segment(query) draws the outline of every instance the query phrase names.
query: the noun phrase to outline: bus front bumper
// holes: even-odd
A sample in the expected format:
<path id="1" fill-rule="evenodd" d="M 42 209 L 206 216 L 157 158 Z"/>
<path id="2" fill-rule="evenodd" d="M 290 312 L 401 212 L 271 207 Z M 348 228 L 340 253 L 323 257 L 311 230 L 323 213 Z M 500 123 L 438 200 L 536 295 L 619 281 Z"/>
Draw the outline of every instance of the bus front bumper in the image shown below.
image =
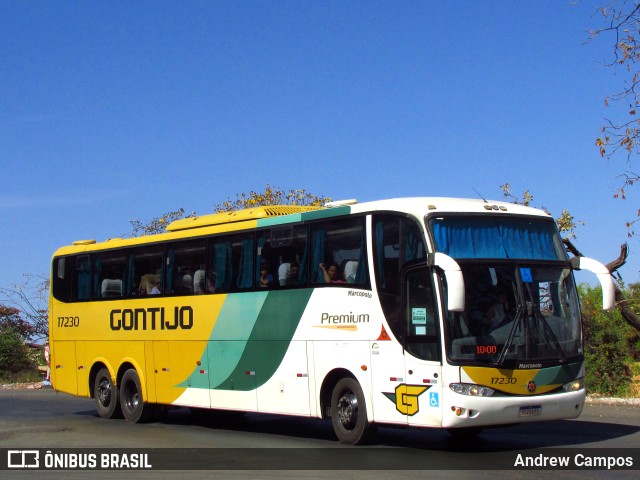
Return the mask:
<path id="1" fill-rule="evenodd" d="M 444 408 L 442 426 L 446 428 L 469 428 L 499 425 L 504 425 L 542 421 L 577 418 L 582 412 L 586 398 L 585 389 L 574 392 L 566 392 L 534 396 L 476 397 L 457 394 L 451 391 L 447 393 L 443 406 Z"/>

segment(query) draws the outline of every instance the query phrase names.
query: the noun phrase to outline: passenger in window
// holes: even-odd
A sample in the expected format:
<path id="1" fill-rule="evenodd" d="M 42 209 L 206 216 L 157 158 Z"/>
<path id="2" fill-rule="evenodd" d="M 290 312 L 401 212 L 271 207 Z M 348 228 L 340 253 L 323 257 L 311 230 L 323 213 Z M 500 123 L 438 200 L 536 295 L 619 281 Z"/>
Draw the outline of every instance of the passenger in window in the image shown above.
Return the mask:
<path id="1" fill-rule="evenodd" d="M 299 264 L 295 261 L 290 263 L 290 267 L 288 272 L 287 274 L 286 285 L 289 286 L 294 286 L 298 285 Z"/>
<path id="2" fill-rule="evenodd" d="M 159 276 L 154 276 L 149 294 L 152 295 L 158 295 L 161 293 L 160 286 L 160 281 Z"/>
<path id="3" fill-rule="evenodd" d="M 325 283 L 330 283 L 334 284 L 339 283 L 346 283 L 340 270 L 340 268 L 337 263 L 330 264 L 329 269 L 326 268 L 324 263 L 322 263 L 319 265 L 324 277 Z"/>
<path id="4" fill-rule="evenodd" d="M 208 274 L 206 278 L 206 292 L 209 293 L 215 293 L 216 289 L 216 285 L 215 274 Z"/>
<path id="5" fill-rule="evenodd" d="M 488 310 L 483 320 L 483 331 L 488 332 L 495 330 L 497 328 L 502 326 L 511 321 L 508 298 L 507 294 L 503 292 L 499 292 L 496 301 Z"/>
<path id="6" fill-rule="evenodd" d="M 273 283 L 273 277 L 270 272 L 270 266 L 268 261 L 262 260 L 260 268 L 260 272 L 259 285 L 257 285 L 261 288 L 268 288 L 272 287 Z"/>
<path id="7" fill-rule="evenodd" d="M 160 276 L 155 274 L 146 274 L 141 277 L 141 279 L 139 290 L 140 295 L 155 295 L 160 294 Z"/>

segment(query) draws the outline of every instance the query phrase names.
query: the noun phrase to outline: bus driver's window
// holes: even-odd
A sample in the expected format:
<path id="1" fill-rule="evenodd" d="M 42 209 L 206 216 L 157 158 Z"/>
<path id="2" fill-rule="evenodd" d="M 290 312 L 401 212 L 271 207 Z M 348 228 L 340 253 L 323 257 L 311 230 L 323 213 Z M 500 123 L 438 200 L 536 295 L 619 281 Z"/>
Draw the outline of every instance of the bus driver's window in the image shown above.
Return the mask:
<path id="1" fill-rule="evenodd" d="M 431 278 L 427 268 L 418 268 L 407 273 L 404 278 L 405 302 L 405 349 L 419 359 L 436 361 L 440 360 L 440 353 L 438 337 L 437 319 Z"/>

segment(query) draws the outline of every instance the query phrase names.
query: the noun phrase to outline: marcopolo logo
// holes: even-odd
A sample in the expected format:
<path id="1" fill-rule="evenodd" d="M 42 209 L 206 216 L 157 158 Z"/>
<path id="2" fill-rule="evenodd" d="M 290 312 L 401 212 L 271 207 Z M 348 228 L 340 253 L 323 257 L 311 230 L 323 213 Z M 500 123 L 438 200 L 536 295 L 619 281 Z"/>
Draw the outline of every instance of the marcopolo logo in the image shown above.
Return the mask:
<path id="1" fill-rule="evenodd" d="M 20 469 L 39 468 L 40 464 L 40 452 L 37 450 L 8 450 L 7 455 L 7 467 L 11 469 Z"/>

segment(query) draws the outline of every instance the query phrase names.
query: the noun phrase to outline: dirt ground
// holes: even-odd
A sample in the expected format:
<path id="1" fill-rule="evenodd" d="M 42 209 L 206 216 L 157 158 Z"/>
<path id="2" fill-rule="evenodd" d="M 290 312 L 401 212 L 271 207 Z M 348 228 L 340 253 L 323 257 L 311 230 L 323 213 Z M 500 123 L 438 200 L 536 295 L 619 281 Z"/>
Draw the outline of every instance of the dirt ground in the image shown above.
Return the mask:
<path id="1" fill-rule="evenodd" d="M 52 388 L 50 383 L 44 382 L 31 382 L 27 383 L 22 383 L 4 384 L 0 385 L 0 390 L 16 390 L 33 389 Z"/>

